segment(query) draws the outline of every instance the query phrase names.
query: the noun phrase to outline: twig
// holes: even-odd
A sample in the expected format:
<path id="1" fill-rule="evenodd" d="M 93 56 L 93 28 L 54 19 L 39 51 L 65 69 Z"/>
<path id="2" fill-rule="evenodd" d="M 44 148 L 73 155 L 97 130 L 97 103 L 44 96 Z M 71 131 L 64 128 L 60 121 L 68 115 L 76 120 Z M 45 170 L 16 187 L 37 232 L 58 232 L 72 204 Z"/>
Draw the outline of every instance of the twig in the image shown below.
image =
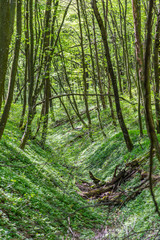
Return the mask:
<path id="1" fill-rule="evenodd" d="M 71 227 L 70 221 L 70 217 L 67 218 L 67 219 L 69 227 L 68 226 L 69 231 L 72 235 L 75 239 L 75 235 Z"/>

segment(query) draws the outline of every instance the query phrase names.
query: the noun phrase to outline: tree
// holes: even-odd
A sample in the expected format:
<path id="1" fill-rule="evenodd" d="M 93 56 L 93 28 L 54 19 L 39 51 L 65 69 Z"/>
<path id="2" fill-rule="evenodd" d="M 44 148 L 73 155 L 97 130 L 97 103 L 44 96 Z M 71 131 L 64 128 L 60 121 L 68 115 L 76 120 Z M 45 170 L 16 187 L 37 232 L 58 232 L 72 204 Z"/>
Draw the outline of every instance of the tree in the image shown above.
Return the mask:
<path id="1" fill-rule="evenodd" d="M 2 103 L 3 98 L 4 100 L 5 85 L 5 81 L 7 69 L 8 57 L 9 51 L 9 47 L 12 35 L 14 23 L 15 9 L 15 1 L 11 0 L 13 1 L 1 1 L 0 4 L 0 33 L 1 31 L 0 38 L 0 67 L 1 65 L 0 70 L 0 110 L 1 112 Z"/>
<path id="2" fill-rule="evenodd" d="M 27 3 L 29 7 L 29 27 L 28 32 L 29 30 L 28 36 L 30 36 L 29 43 L 29 48 L 28 65 L 28 70 L 29 86 L 28 103 L 28 113 L 27 122 L 23 136 L 22 136 L 20 148 L 23 149 L 24 149 L 27 139 L 31 132 L 31 125 L 33 117 L 33 100 L 34 82 L 35 82 L 34 79 L 34 37 L 33 20 L 33 0 L 27 1 Z"/>
<path id="3" fill-rule="evenodd" d="M 160 111 L 159 96 L 160 78 L 160 69 L 159 64 L 160 66 L 160 59 L 159 61 L 160 55 L 160 6 L 158 11 L 156 27 L 155 36 L 154 53 L 154 63 L 155 81 L 155 100 L 156 118 L 156 125 L 157 133 L 160 133 Z"/>
<path id="4" fill-rule="evenodd" d="M 139 120 L 140 136 L 143 136 L 143 132 L 141 116 L 141 111 L 140 113 L 141 105 L 141 98 L 143 90 L 143 81 L 144 83 L 143 74 L 143 49 L 141 37 L 141 2 L 138 0 L 132 0 L 132 5 L 134 22 L 135 36 L 135 45 L 136 55 L 137 65 L 137 69 L 138 75 L 137 73 L 138 85 L 138 114 Z"/>
<path id="5" fill-rule="evenodd" d="M 11 105 L 13 98 L 14 89 L 16 77 L 17 70 L 18 64 L 19 55 L 21 39 L 21 23 L 22 19 L 21 12 L 21 7 L 22 3 L 21 0 L 17 0 L 17 30 L 15 44 L 14 55 L 11 72 L 9 84 L 7 97 L 4 109 L 0 122 L 0 140 L 1 138 L 4 130 L 8 119 L 9 113 L 11 106 Z"/>
<path id="6" fill-rule="evenodd" d="M 132 151 L 133 147 L 133 145 L 130 139 L 129 134 L 124 121 L 121 108 L 119 99 L 119 95 L 117 85 L 116 78 L 113 69 L 110 54 L 108 44 L 106 31 L 101 17 L 97 7 L 96 1 L 94 0 L 92 2 L 92 7 L 94 11 L 95 16 L 97 20 L 101 33 L 104 46 L 106 59 L 107 59 L 108 69 L 111 79 L 114 92 L 114 94 L 116 105 L 117 115 L 119 122 L 126 144 L 129 151 Z"/>
<path id="7" fill-rule="evenodd" d="M 153 0 L 150 0 L 149 5 L 149 9 L 147 21 L 147 35 L 145 45 L 144 64 L 144 95 L 145 109 L 146 125 L 148 133 L 149 138 L 150 138 L 152 148 L 153 147 L 155 147 L 158 160 L 160 161 L 160 147 L 157 136 L 155 130 L 153 118 L 151 103 L 151 99 L 150 80 L 150 74 L 149 69 L 151 50 L 151 37 L 152 27 L 153 9 Z"/>

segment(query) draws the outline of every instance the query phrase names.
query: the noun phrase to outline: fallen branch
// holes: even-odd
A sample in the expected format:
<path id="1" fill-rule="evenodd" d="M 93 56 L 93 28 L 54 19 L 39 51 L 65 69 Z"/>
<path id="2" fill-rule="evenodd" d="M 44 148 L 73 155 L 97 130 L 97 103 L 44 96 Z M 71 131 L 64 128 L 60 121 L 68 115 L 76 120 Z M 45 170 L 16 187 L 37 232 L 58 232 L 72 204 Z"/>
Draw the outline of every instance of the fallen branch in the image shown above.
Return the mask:
<path id="1" fill-rule="evenodd" d="M 101 203 L 105 203 L 106 205 L 113 206 L 118 205 L 121 207 L 120 208 L 129 201 L 133 199 L 145 189 L 149 188 L 149 177 L 150 177 L 149 173 L 143 171 L 142 167 L 147 163 L 150 156 L 150 152 L 146 152 L 144 156 L 133 160 L 133 161 L 126 164 L 123 168 L 118 165 L 115 168 L 115 170 L 113 176 L 111 180 L 106 182 L 102 181 L 98 178 L 97 178 L 90 170 L 89 175 L 94 184 L 93 186 L 91 183 L 81 182 L 81 184 L 77 184 L 77 185 L 81 191 L 79 194 L 83 197 L 85 198 L 96 199 Z M 125 183 L 129 181 L 136 176 L 139 175 L 139 181 L 136 186 L 128 188 L 128 190 L 126 186 L 125 192 L 121 187 L 122 183 L 124 185 Z M 160 181 L 160 176 L 157 176 L 153 175 L 152 178 L 152 184 L 155 185 Z"/>

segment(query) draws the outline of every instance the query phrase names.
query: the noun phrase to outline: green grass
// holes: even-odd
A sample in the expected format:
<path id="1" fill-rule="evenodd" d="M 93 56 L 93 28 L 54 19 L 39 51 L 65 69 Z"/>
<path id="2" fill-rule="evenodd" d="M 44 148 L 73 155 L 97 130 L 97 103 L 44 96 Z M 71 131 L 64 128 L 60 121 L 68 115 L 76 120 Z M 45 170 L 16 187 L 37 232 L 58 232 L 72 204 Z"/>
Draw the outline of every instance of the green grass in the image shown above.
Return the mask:
<path id="1" fill-rule="evenodd" d="M 114 172 L 115 167 L 119 164 L 123 166 L 128 162 L 144 154 L 149 151 L 149 140 L 146 135 L 141 139 L 136 126 L 134 130 L 130 130 L 130 135 L 134 144 L 134 150 L 130 153 L 127 151 L 122 134 L 117 126 L 115 130 L 108 118 L 104 124 L 107 136 L 106 140 L 99 131 L 95 112 L 92 113 L 92 121 L 94 128 L 93 134 L 94 142 L 91 141 L 85 129 L 78 123 L 76 124 L 77 130 L 72 130 L 68 124 L 58 127 L 54 129 L 51 123 L 45 149 L 41 148 L 38 143 L 38 139 L 33 141 L 29 141 L 24 151 L 20 150 L 19 146 L 22 133 L 18 129 L 18 123 L 17 116 L 20 110 L 17 106 L 14 114 L 12 112 L 0 146 L 0 239 L 40 239 L 44 240 L 65 239 L 72 239 L 70 228 L 79 236 L 79 239 L 93 239 L 95 229 L 101 226 L 108 226 L 108 239 L 124 239 L 130 233 L 137 232 L 128 239 L 147 239 L 147 237 L 154 239 L 153 233 L 160 229 L 159 219 L 155 212 L 155 209 L 150 194 L 149 189 L 144 191 L 121 209 L 115 208 L 111 209 L 108 215 L 108 207 L 88 207 L 95 203 L 82 199 L 77 192 L 76 182 L 82 179 L 90 181 L 88 173 L 90 169 L 99 179 L 106 180 L 111 178 Z M 158 184 L 155 188 L 156 199 L 160 206 L 160 188 Z M 143 168 L 148 172 L 148 162 Z M 131 181 L 132 187 L 138 179 Z M 155 167 L 159 165 L 155 158 Z M 157 167 L 156 172 L 158 175 L 160 168 Z"/>
<path id="2" fill-rule="evenodd" d="M 57 146 L 49 146 L 43 151 L 36 142 L 30 142 L 24 151 L 19 149 L 19 142 L 17 139 L 13 140 L 15 136 L 20 137 L 21 133 L 9 122 L 5 134 L 6 134 L 0 144 L 1 165 L 0 168 L 0 207 L 0 239 L 60 239 L 69 233 L 69 227 L 68 218 L 70 219 L 71 225 L 75 232 L 79 232 L 84 233 L 88 230 L 93 236 L 93 231 L 90 230 L 103 223 L 103 219 L 101 217 L 100 210 L 93 211 L 91 208 L 84 208 L 84 210 L 77 211 L 75 215 L 74 212 L 78 209 L 83 208 L 87 203 L 76 192 L 74 169 L 73 164 L 69 161 L 67 162 L 60 153 L 62 151 L 57 152 Z M 8 134 L 12 132 L 12 138 L 10 134 Z"/>

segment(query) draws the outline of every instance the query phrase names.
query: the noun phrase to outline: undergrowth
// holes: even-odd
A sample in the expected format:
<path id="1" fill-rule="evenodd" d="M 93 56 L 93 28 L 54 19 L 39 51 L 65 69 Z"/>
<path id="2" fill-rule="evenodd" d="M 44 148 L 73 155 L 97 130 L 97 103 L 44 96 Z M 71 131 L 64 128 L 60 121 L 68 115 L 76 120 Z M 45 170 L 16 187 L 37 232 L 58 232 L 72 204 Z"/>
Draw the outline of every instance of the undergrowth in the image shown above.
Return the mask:
<path id="1" fill-rule="evenodd" d="M 92 229 L 96 226 L 97 227 L 104 221 L 101 218 L 100 210 L 93 210 L 89 208 L 82 208 L 87 203 L 76 193 L 74 168 L 72 163 L 66 161 L 57 151 L 57 148 L 55 152 L 53 146 L 49 146 L 44 150 L 35 142 L 30 142 L 24 151 L 19 149 L 19 141 L 21 134 L 13 125 L 10 121 L 7 127 L 6 134 L 0 144 L 1 151 L 0 174 L 1 178 L 0 187 L 0 239 L 61 239 L 68 234 L 71 234 L 69 230 L 71 226 L 77 234 L 81 233 L 82 237 L 88 230 L 93 235 Z"/>
<path id="2" fill-rule="evenodd" d="M 22 134 L 18 127 L 13 115 L 11 115 L 2 140 L 0 143 L 0 198 L 0 239 L 40 239 L 44 240 L 65 239 L 73 239 L 73 235 L 80 239 L 93 239 L 98 228 L 107 226 L 107 230 L 104 235 L 104 239 L 145 239 L 159 239 L 160 235 L 159 231 L 160 225 L 150 194 L 149 189 L 145 190 L 132 201 L 125 205 L 121 209 L 117 208 L 110 209 L 105 206 L 94 207 L 95 201 L 90 202 L 82 198 L 78 193 L 79 189 L 76 186 L 76 182 L 83 180 L 90 181 L 88 172 L 91 171 L 99 178 L 106 181 L 112 177 L 114 172 L 115 167 L 119 164 L 123 166 L 128 162 L 134 159 L 142 156 L 149 151 L 149 142 L 146 132 L 143 138 L 139 138 L 139 130 L 130 130 L 130 135 L 134 144 L 134 150 L 130 153 L 127 151 L 122 134 L 117 127 L 116 130 L 109 121 L 105 124 L 106 140 L 103 136 L 100 131 L 95 131 L 97 128 L 97 123 L 93 117 L 92 121 L 94 128 L 92 142 L 87 132 L 77 121 L 75 130 L 72 130 L 67 123 L 59 127 L 54 128 L 52 123 L 48 135 L 47 142 L 44 150 L 40 147 L 38 139 L 33 141 L 29 141 L 24 151 L 20 150 L 19 145 Z M 160 205 L 160 189 L 158 184 L 154 189 L 158 204 Z M 157 175 L 159 172 L 158 163 L 155 157 L 154 171 Z M 149 167 L 145 167 L 144 171 L 149 171 Z"/>

